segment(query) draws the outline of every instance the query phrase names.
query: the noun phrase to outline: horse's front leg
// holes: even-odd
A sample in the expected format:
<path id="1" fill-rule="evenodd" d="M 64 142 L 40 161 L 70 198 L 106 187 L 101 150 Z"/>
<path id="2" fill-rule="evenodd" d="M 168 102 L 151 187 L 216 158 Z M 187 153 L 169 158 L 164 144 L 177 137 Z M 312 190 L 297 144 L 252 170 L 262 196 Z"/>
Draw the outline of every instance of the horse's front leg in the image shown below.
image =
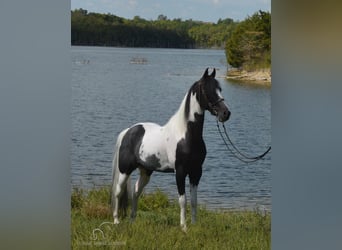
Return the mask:
<path id="1" fill-rule="evenodd" d="M 196 223 L 197 209 L 197 189 L 202 173 L 202 167 L 201 167 L 193 169 L 196 171 L 193 171 L 189 174 L 190 184 L 191 205 L 191 211 L 192 215 L 191 220 L 192 224 Z"/>
<path id="2" fill-rule="evenodd" d="M 191 219 L 191 223 L 194 224 L 196 223 L 197 209 L 197 185 L 191 184 L 190 182 L 190 187 L 191 203 L 191 211 L 192 215 Z"/>
<path id="3" fill-rule="evenodd" d="M 180 214 L 180 224 L 184 232 L 185 230 L 186 232 L 186 203 L 185 184 L 185 179 L 186 175 L 184 173 L 183 169 L 180 168 L 176 170 L 176 180 L 178 191 L 179 196 Z"/>

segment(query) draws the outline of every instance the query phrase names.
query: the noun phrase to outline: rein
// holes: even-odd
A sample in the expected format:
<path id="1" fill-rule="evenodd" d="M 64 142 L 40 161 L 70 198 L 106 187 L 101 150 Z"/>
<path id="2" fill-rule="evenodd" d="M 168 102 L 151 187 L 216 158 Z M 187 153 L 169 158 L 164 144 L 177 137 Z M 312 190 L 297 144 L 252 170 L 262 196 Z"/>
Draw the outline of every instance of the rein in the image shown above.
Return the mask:
<path id="1" fill-rule="evenodd" d="M 227 133 L 224 123 L 222 123 L 223 130 L 226 137 L 231 146 L 237 151 L 235 153 L 229 146 L 224 137 L 220 128 L 218 120 L 217 121 L 216 120 L 217 124 L 218 131 L 224 143 L 227 148 L 232 154 L 234 157 L 245 163 L 250 163 L 255 162 L 263 158 L 271 149 L 271 147 L 270 147 L 262 154 L 258 156 L 252 157 L 248 156 L 240 151 L 233 143 Z"/>

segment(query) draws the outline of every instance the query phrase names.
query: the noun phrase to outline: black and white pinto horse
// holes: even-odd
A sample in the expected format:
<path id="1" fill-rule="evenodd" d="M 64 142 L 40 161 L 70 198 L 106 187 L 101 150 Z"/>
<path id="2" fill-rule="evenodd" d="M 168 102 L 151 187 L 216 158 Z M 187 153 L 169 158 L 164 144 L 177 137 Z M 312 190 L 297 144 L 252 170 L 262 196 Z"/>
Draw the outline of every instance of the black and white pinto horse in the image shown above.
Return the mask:
<path id="1" fill-rule="evenodd" d="M 202 173 L 202 165 L 206 156 L 206 147 L 202 136 L 205 110 L 207 110 L 221 122 L 225 122 L 229 119 L 230 113 L 221 94 L 221 88 L 219 82 L 215 79 L 216 69 L 209 76 L 207 67 L 201 79 L 193 84 L 185 96 L 178 110 L 163 127 L 154 123 L 139 123 L 122 131 L 119 135 L 117 139 L 113 163 L 113 174 L 111 196 L 111 201 L 113 210 L 114 224 L 119 224 L 119 208 L 125 210 L 127 207 L 129 197 L 132 201 L 131 216 L 132 221 L 136 217 L 137 205 L 138 199 L 143 189 L 149 181 L 152 171 L 169 172 L 175 172 L 177 186 L 179 195 L 180 215 L 180 223 L 183 229 L 186 229 L 186 205 L 185 182 L 187 176 L 189 176 L 190 185 L 192 224 L 196 222 L 197 202 L 197 189 Z M 135 185 L 133 192 L 130 192 L 130 175 L 137 167 L 140 171 L 140 175 Z"/>

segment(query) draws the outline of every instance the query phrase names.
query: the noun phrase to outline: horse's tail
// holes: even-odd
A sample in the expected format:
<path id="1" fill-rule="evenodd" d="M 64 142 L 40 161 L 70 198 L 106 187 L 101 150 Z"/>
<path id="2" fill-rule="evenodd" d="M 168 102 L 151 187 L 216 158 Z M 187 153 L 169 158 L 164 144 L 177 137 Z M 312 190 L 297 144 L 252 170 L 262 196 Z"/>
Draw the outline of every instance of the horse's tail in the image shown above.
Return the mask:
<path id="1" fill-rule="evenodd" d="M 127 131 L 127 129 L 120 133 L 117 139 L 115 149 L 112 165 L 112 184 L 110 192 L 110 198 L 112 211 L 114 211 L 115 204 L 116 198 L 115 200 L 115 195 L 120 173 L 119 166 L 119 151 L 123 137 Z M 123 188 L 123 192 L 119 200 L 119 213 L 126 217 L 127 214 L 127 208 L 132 198 L 131 195 L 131 181 L 130 177 L 129 177 L 124 187 L 121 188 Z"/>

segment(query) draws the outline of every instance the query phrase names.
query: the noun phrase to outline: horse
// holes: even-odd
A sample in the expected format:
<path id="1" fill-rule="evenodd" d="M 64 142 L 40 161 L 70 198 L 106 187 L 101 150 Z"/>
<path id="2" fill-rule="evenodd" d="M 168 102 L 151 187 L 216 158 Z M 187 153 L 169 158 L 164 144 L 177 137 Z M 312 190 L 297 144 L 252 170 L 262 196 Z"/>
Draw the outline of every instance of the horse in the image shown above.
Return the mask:
<path id="1" fill-rule="evenodd" d="M 185 187 L 186 177 L 189 175 L 191 203 L 191 222 L 196 223 L 197 205 L 197 189 L 202 173 L 202 165 L 206 156 L 206 147 L 202 136 L 203 132 L 204 118 L 205 111 L 207 110 L 221 122 L 227 121 L 231 114 L 221 94 L 222 90 L 219 83 L 215 78 L 216 70 L 214 68 L 210 76 L 207 68 L 200 80 L 196 81 L 189 89 L 181 103 L 179 108 L 164 126 L 148 122 L 142 123 L 138 123 L 120 132 L 117 138 L 113 160 L 112 182 L 111 193 L 111 202 L 114 220 L 114 224 L 119 224 L 119 208 L 125 216 L 129 200 L 131 203 L 131 212 L 130 217 L 133 222 L 136 216 L 138 199 L 148 182 L 153 171 L 168 172 L 175 172 L 176 182 L 179 196 L 180 216 L 180 226 L 186 230 L 186 198 Z M 141 173 L 131 193 L 130 174 L 138 168 Z"/>

